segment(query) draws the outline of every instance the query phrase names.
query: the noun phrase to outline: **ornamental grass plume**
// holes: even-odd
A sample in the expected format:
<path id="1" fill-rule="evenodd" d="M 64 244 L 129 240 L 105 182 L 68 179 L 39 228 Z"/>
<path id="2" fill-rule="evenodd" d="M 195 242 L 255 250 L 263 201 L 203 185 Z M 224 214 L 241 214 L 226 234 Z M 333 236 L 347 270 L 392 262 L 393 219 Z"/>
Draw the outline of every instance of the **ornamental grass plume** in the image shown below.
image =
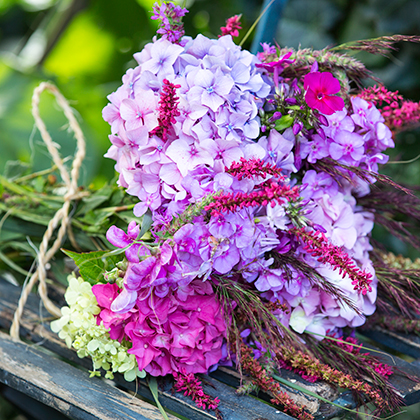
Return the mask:
<path id="1" fill-rule="evenodd" d="M 415 321 L 420 314 L 420 308 L 417 297 L 420 296 L 420 259 L 413 262 L 409 259 L 389 253 L 374 251 L 372 255 L 373 264 L 379 280 L 378 289 L 378 305 L 379 313 L 387 314 L 400 315 L 404 317 L 407 321 L 411 320 Z"/>
<path id="2" fill-rule="evenodd" d="M 270 402 L 284 408 L 285 412 L 300 420 L 313 420 L 314 417 L 306 411 L 304 406 L 302 407 L 298 406 L 286 393 L 281 390 L 280 384 L 273 379 L 253 356 L 253 351 L 249 347 L 242 343 L 240 356 L 241 358 L 241 364 L 244 371 L 250 375 L 250 381 L 254 383 L 264 391 L 269 393 L 272 398 L 271 398 Z"/>
<path id="3" fill-rule="evenodd" d="M 420 199 L 408 190 L 392 190 L 386 182 L 373 189 L 367 195 L 359 198 L 360 205 L 369 210 L 375 212 L 375 222 L 383 227 L 394 236 L 402 241 L 410 244 L 416 248 L 420 248 L 420 241 L 415 222 L 420 221 Z M 418 267 L 413 266 L 413 268 L 418 269 Z"/>
<path id="4" fill-rule="evenodd" d="M 364 395 L 375 404 L 375 412 L 378 413 L 388 409 L 394 409 L 395 400 L 397 399 L 401 402 L 396 393 L 392 400 L 386 399 L 380 393 L 377 387 L 373 387 L 364 380 L 358 380 L 338 369 L 333 368 L 327 364 L 321 362 L 317 358 L 305 353 L 284 347 L 276 350 L 276 355 L 279 359 L 284 360 L 294 368 L 304 372 L 306 375 L 319 377 L 323 380 L 339 387 L 351 390 Z"/>

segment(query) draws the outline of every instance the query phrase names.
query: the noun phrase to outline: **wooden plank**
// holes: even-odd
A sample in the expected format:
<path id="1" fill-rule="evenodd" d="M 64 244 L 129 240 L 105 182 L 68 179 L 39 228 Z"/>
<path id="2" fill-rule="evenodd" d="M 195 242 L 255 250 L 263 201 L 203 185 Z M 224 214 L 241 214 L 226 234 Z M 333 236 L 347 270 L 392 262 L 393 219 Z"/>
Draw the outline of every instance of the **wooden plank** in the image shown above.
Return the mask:
<path id="1" fill-rule="evenodd" d="M 86 372 L 78 369 L 42 351 L 36 346 L 30 346 L 22 342 L 16 342 L 6 334 L 0 332 L 0 381 L 6 385 L 19 391 L 43 403 L 76 420 L 163 420 L 162 416 L 157 408 L 108 384 L 99 378 L 91 378 L 87 383 Z M 169 415 L 170 420 L 175 420 L 176 417 Z"/>
<path id="2" fill-rule="evenodd" d="M 416 335 L 412 334 L 408 335 L 384 329 L 384 328 L 377 327 L 374 329 L 367 330 L 363 329 L 362 334 L 369 338 L 386 346 L 391 349 L 396 351 L 400 353 L 408 355 L 416 359 L 420 359 L 420 337 Z"/>

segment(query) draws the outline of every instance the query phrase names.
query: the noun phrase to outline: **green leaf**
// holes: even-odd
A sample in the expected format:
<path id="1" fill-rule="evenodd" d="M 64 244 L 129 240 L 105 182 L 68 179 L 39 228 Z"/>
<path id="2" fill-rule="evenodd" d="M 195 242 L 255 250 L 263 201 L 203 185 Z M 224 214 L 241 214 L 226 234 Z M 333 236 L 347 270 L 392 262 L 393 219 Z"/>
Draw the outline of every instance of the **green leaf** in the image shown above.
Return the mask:
<path id="1" fill-rule="evenodd" d="M 288 115 L 285 115 L 280 118 L 280 119 L 276 121 L 275 127 L 277 131 L 281 131 L 290 127 L 291 127 L 294 121 L 294 119 L 292 116 Z"/>
<path id="2" fill-rule="evenodd" d="M 87 197 L 82 200 L 83 204 L 82 208 L 77 212 L 80 214 L 85 214 L 92 210 L 93 210 L 100 206 L 105 202 L 110 199 L 114 189 L 115 188 L 109 185 L 105 185 L 105 186 L 98 190 L 88 197 Z"/>
<path id="3" fill-rule="evenodd" d="M 152 394 L 156 404 L 158 408 L 165 420 L 169 420 L 169 419 L 163 407 L 160 403 L 158 397 L 158 389 L 157 382 L 155 377 L 151 377 L 148 383 L 149 387 L 150 390 Z"/>
<path id="4" fill-rule="evenodd" d="M 103 281 L 103 275 L 105 271 L 109 271 L 116 267 L 116 263 L 122 260 L 121 256 L 112 254 L 108 251 L 97 251 L 86 253 L 78 253 L 68 250 L 61 249 L 68 257 L 72 258 L 75 263 L 79 268 L 81 277 L 86 281 L 93 284 Z"/>
<path id="5" fill-rule="evenodd" d="M 142 238 L 145 233 L 149 230 L 151 226 L 153 221 L 151 211 L 148 209 L 146 213 L 143 216 L 143 218 L 141 228 L 139 235 L 139 239 Z"/>

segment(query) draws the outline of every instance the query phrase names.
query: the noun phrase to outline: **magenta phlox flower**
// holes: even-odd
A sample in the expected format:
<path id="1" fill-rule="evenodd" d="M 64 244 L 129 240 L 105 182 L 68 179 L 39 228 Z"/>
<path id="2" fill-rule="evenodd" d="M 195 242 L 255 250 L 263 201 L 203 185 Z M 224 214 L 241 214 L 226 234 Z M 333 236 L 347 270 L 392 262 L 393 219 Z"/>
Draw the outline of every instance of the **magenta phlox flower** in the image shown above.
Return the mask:
<path id="1" fill-rule="evenodd" d="M 330 143 L 329 148 L 329 152 L 332 158 L 339 161 L 349 165 L 357 165 L 359 161 L 363 158 L 364 152 L 364 141 L 362 136 L 356 133 L 349 132 L 345 130 L 340 130 L 336 135 L 333 142 Z"/>
<path id="2" fill-rule="evenodd" d="M 332 95 L 339 93 L 341 88 L 340 83 L 330 72 L 311 72 L 306 75 L 304 79 L 304 88 L 306 92 L 305 96 L 305 100 L 310 108 L 315 109 L 326 115 L 330 115 L 337 111 L 339 111 L 343 109 L 345 105 L 344 101 L 341 97 Z"/>

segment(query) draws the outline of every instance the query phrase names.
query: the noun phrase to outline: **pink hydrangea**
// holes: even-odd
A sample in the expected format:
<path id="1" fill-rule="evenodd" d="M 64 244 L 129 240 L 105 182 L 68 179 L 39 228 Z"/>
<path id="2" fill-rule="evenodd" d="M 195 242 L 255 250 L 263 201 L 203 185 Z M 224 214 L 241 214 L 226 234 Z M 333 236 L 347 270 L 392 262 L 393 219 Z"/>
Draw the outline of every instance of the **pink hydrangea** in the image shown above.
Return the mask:
<path id="1" fill-rule="evenodd" d="M 197 280 L 188 285 L 188 299 L 181 293 L 173 289 L 164 297 L 159 297 L 152 289 L 150 294 L 146 296 L 139 296 L 130 311 L 120 314 L 110 311 L 112 303 L 122 291 L 116 284 L 96 284 L 92 289 L 102 310 L 98 316 L 98 323 L 102 322 L 105 327 L 110 329 L 111 338 L 130 341 L 132 346 L 129 352 L 135 355 L 140 370 L 144 369 L 153 376 L 162 376 L 176 372 L 189 373 L 205 373 L 222 358 L 222 347 L 226 334 L 226 325 L 223 310 L 209 282 L 204 282 Z"/>

